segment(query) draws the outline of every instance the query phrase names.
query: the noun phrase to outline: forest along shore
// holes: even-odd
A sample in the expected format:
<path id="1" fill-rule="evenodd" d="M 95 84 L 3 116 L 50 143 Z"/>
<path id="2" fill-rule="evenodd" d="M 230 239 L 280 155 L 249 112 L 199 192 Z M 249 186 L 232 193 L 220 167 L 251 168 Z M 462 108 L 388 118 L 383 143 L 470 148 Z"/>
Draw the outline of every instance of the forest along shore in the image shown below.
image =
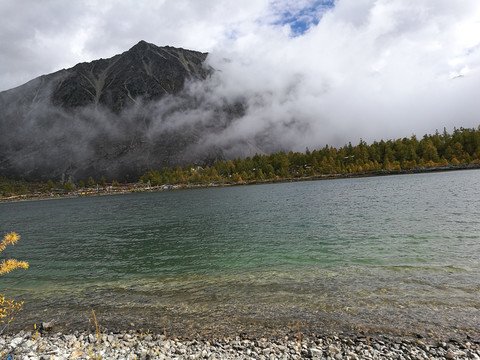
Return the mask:
<path id="1" fill-rule="evenodd" d="M 23 331 L 9 336 L 0 336 L 0 357 L 8 359 L 85 359 L 89 358 L 106 359 L 307 359 L 379 359 L 383 358 L 394 359 L 480 359 L 480 346 L 479 342 L 431 341 L 420 339 L 408 339 L 390 338 L 383 336 L 371 337 L 363 334 L 355 335 L 336 334 L 329 336 L 304 336 L 299 331 L 296 336 L 273 340 L 263 338 L 251 339 L 240 336 L 234 338 L 212 339 L 183 339 L 169 338 L 167 334 L 156 334 L 149 332 L 127 331 L 116 333 L 105 330 L 98 332 L 77 332 L 66 334 L 44 331 L 35 333 Z"/>
<path id="2" fill-rule="evenodd" d="M 92 188 L 79 189 L 70 191 L 66 191 L 63 189 L 54 189 L 48 192 L 31 192 L 23 194 L 0 197 L 0 202 L 7 202 L 33 200 L 41 200 L 63 198 L 70 198 L 90 196 L 98 196 L 128 194 L 136 192 L 150 192 L 204 188 L 264 184 L 309 181 L 351 178 L 382 176 L 410 174 L 463 170 L 480 169 L 480 164 L 473 163 L 466 165 L 452 165 L 428 167 L 405 170 L 383 170 L 367 171 L 351 173 L 316 175 L 312 176 L 293 177 L 258 180 L 246 180 L 226 182 L 191 183 L 165 184 L 152 186 L 148 183 L 138 182 L 140 183 L 119 184 L 114 186 L 110 184 L 103 186 L 98 185 Z"/>

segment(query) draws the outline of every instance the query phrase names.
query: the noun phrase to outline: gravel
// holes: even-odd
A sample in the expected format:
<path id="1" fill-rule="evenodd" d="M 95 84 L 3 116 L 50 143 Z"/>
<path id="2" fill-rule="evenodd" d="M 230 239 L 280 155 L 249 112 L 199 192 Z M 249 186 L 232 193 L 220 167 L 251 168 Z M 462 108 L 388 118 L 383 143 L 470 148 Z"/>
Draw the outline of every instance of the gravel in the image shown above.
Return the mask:
<path id="1" fill-rule="evenodd" d="M 373 338 L 358 336 L 347 336 L 337 335 L 307 338 L 300 341 L 287 337 L 281 340 L 256 339 L 236 338 L 191 340 L 166 338 L 164 334 L 144 333 L 136 331 L 125 331 L 118 333 L 105 331 L 100 334 L 75 332 L 71 334 L 55 333 L 35 333 L 22 331 L 17 334 L 0 336 L 0 359 L 62 360 L 67 359 L 124 359 L 128 360 L 165 359 L 254 359 L 263 360 L 286 359 L 324 359 L 328 360 L 357 359 L 480 359 L 480 342 L 471 341 L 460 342 L 453 340 L 446 342 L 421 339 L 400 339 L 383 337 Z"/>

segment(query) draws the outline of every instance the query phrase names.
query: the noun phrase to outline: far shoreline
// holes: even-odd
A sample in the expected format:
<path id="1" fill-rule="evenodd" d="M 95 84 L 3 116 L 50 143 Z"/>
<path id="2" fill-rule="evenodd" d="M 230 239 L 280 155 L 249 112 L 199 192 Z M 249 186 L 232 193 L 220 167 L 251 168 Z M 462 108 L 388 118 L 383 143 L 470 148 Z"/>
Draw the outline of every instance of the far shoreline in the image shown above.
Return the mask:
<path id="1" fill-rule="evenodd" d="M 105 188 L 99 189 L 87 189 L 69 192 L 70 193 L 53 192 L 46 194 L 33 194 L 31 193 L 0 198 L 0 203 L 42 200 L 64 199 L 69 198 L 80 198 L 94 196 L 99 196 L 122 195 L 135 193 L 154 192 L 159 192 L 177 190 L 187 190 L 211 188 L 254 185 L 286 183 L 326 180 L 332 180 L 356 178 L 388 176 L 395 175 L 404 175 L 455 171 L 480 169 L 480 163 L 474 163 L 466 165 L 450 165 L 418 168 L 403 170 L 376 170 L 351 173 L 331 174 L 326 174 L 309 176 L 256 180 L 258 179 L 233 182 L 185 183 L 173 184 L 167 184 L 152 186 L 142 183 L 137 183 L 132 185 L 128 188 L 114 189 Z"/>

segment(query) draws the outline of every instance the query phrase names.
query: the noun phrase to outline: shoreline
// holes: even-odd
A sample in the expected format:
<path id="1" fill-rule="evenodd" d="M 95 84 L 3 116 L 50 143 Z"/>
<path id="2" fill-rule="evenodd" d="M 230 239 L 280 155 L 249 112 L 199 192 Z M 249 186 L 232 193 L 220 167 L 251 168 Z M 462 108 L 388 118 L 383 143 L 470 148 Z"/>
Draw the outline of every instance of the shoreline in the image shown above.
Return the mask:
<path id="1" fill-rule="evenodd" d="M 195 315 L 145 311 L 138 309 L 136 313 L 125 313 L 120 309 L 112 308 L 108 310 L 101 308 L 95 309 L 95 317 L 92 317 L 92 309 L 85 308 L 84 310 L 66 314 L 62 309 L 37 311 L 33 317 L 23 310 L 6 329 L 5 333 L 11 335 L 16 333 L 38 330 L 45 334 L 54 333 L 72 334 L 79 331 L 88 333 L 96 331 L 96 324 L 101 330 L 115 333 L 136 332 L 141 333 L 152 332 L 162 334 L 168 334 L 169 338 L 175 338 L 187 340 L 200 339 L 216 340 L 226 337 L 232 338 L 238 336 L 250 339 L 267 338 L 271 340 L 279 340 L 297 337 L 299 332 L 306 338 L 313 338 L 340 335 L 351 338 L 356 337 L 387 338 L 391 340 L 419 340 L 433 342 L 480 343 L 480 329 L 475 323 L 462 325 L 453 321 L 442 325 L 424 322 L 422 318 L 412 315 L 412 323 L 407 324 L 394 317 L 387 320 L 389 314 L 372 314 L 367 318 L 363 319 L 342 316 L 340 313 L 333 316 L 309 313 L 285 317 L 275 315 L 263 317 L 240 313 L 236 315 L 225 313 L 210 314 L 207 318 Z"/>
<path id="2" fill-rule="evenodd" d="M 139 331 L 135 330 L 115 332 L 103 328 L 67 333 L 55 332 L 52 328 L 42 329 L 38 331 L 26 331 L 0 336 L 0 357 L 14 359 L 18 358 L 35 360 L 40 359 L 169 359 L 316 359 L 378 359 L 382 358 L 397 359 L 480 359 L 480 343 L 468 340 L 461 342 L 454 340 L 436 341 L 419 338 L 393 338 L 383 335 L 333 333 L 326 335 L 303 334 L 300 330 L 282 338 L 251 338 L 240 335 L 232 337 L 187 339 L 172 337 L 167 333 L 156 333 L 149 331 Z"/>
<path id="3" fill-rule="evenodd" d="M 418 168 L 406 170 L 378 170 L 352 173 L 332 174 L 315 175 L 311 176 L 285 178 L 231 182 L 192 183 L 151 186 L 143 184 L 133 188 L 124 188 L 117 190 L 92 190 L 82 193 L 75 192 L 66 194 L 53 192 L 48 194 L 26 194 L 0 198 L 0 203 L 5 202 L 16 202 L 40 200 L 49 200 L 69 198 L 81 198 L 95 196 L 103 196 L 122 195 L 136 193 L 157 192 L 183 190 L 188 190 L 223 187 L 256 185 L 286 183 L 310 181 L 333 180 L 355 178 L 384 176 L 417 174 L 439 172 L 470 170 L 480 169 L 480 164 L 469 164 L 467 165 L 453 165 L 439 166 L 424 168 Z"/>

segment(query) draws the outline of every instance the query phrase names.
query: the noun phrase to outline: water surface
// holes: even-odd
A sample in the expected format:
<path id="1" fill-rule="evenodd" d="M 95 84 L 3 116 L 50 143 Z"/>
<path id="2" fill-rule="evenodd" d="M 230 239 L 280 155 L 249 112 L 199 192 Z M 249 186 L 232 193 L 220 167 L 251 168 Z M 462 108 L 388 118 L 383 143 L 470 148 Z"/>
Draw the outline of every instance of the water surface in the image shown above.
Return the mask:
<path id="1" fill-rule="evenodd" d="M 1 230 L 20 232 L 21 241 L 1 255 L 28 261 L 31 269 L 16 271 L 0 278 L 0 291 L 26 302 L 20 320 L 25 326 L 53 319 L 64 328 L 87 327 L 91 309 L 95 309 L 102 323 L 111 328 L 140 327 L 151 329 L 166 329 L 180 335 L 290 332 L 300 320 L 304 329 L 317 332 L 355 330 L 446 336 L 478 333 L 480 298 L 480 170 L 219 188 L 0 204 Z"/>

